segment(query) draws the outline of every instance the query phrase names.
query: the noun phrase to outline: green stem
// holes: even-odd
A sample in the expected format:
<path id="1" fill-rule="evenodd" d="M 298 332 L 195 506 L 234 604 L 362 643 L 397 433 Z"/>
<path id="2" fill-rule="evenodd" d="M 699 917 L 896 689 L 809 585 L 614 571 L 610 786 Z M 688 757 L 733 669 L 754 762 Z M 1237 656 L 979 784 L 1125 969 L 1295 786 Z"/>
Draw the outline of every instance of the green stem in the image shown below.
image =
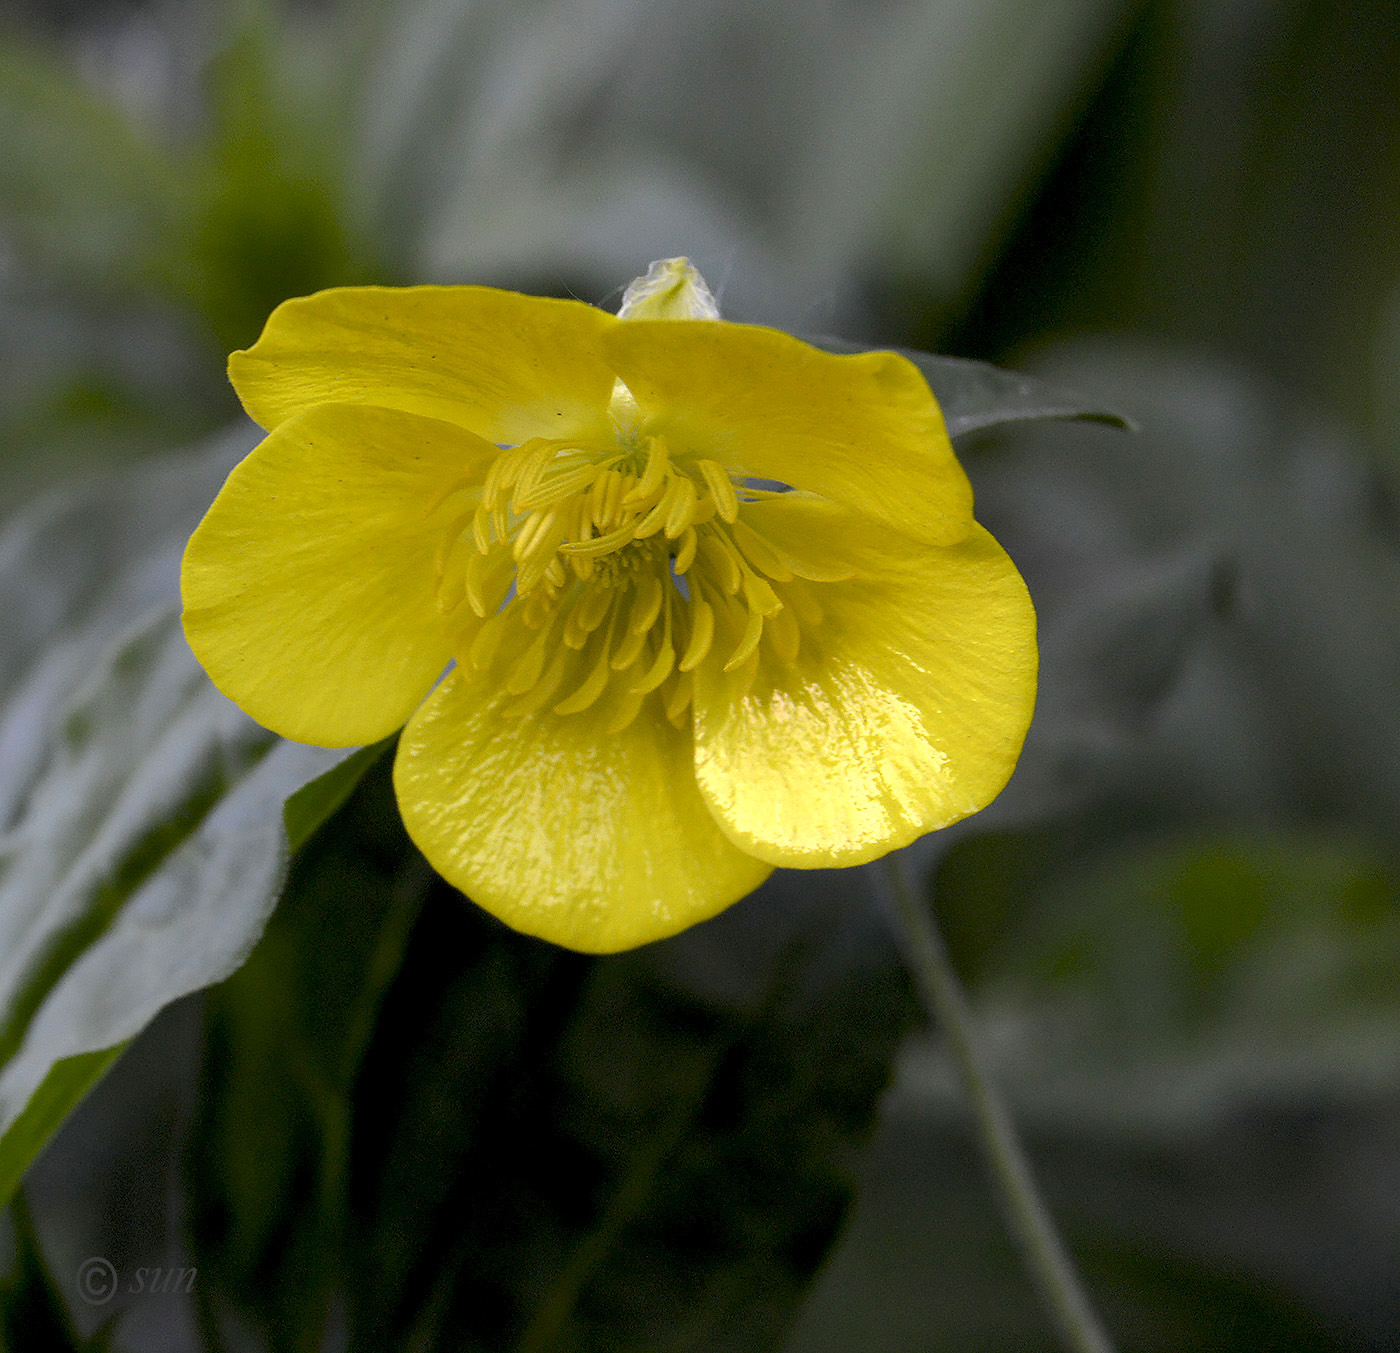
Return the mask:
<path id="1" fill-rule="evenodd" d="M 1022 1252 L 1023 1261 L 1067 1353 L 1113 1353 L 1113 1347 L 1096 1314 L 1038 1190 L 1009 1113 L 985 1071 L 975 1043 L 966 999 L 930 910 L 914 894 L 893 855 L 882 861 L 902 932 L 908 958 L 927 1012 L 941 1030 L 960 1072 L 971 1105 L 985 1158 L 1008 1224 Z"/>

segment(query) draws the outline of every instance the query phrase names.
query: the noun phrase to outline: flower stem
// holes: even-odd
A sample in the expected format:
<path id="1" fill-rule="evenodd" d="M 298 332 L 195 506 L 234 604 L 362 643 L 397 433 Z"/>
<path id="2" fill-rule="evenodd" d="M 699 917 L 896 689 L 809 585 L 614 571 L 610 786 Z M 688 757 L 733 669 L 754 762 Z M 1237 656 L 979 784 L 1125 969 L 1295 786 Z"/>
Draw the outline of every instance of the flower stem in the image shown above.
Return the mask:
<path id="1" fill-rule="evenodd" d="M 967 1001 L 929 907 L 916 897 L 894 856 L 882 860 L 909 961 L 926 1010 L 942 1032 L 960 1072 L 972 1108 L 980 1141 L 1004 1215 L 1035 1287 L 1067 1353 L 1113 1353 L 1113 1347 L 1089 1301 L 1072 1260 L 1039 1193 L 1009 1113 L 985 1071 L 974 1041 Z"/>

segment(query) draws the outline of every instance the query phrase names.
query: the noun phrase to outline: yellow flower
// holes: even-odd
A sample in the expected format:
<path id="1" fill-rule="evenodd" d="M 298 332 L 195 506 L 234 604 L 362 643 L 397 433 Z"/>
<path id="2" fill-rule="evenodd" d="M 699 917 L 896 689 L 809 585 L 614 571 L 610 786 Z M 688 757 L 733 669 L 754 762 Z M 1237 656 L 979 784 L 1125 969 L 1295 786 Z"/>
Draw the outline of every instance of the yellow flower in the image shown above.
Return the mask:
<path id="1" fill-rule="evenodd" d="M 513 927 L 577 949 L 605 953 L 664 937 L 711 916 L 755 888 L 775 866 L 826 867 L 862 863 L 984 807 L 1009 778 L 1032 713 L 1036 663 L 1033 610 L 1015 566 L 972 515 L 972 496 L 926 382 L 910 362 L 890 352 L 835 357 L 774 330 L 720 321 L 703 282 L 685 260 L 665 260 L 629 288 L 621 313 L 482 287 L 331 290 L 280 305 L 255 346 L 230 358 L 231 381 L 268 436 L 233 472 L 187 547 L 182 579 L 187 639 L 216 685 L 259 722 L 293 740 L 332 746 L 372 743 L 403 725 L 393 777 L 407 831 L 440 874 Z"/>

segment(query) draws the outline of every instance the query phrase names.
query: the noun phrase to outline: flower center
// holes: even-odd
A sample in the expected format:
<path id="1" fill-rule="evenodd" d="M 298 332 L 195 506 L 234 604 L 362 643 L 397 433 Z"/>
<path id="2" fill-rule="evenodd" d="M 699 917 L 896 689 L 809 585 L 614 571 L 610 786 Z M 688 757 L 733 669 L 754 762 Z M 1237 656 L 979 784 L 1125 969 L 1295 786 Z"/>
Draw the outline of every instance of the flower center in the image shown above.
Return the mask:
<path id="1" fill-rule="evenodd" d="M 557 716 L 579 713 L 603 702 L 606 729 L 616 732 L 630 723 L 654 693 L 674 725 L 683 726 L 692 696 L 692 671 L 714 651 L 724 655 L 723 667 L 750 683 L 758 669 L 762 644 L 786 664 L 797 659 L 803 627 L 821 623 L 822 610 L 806 583 L 845 577 L 779 549 L 743 518 L 746 505 L 780 494 L 735 483 L 715 460 L 673 456 L 664 438 L 647 436 L 604 447 L 540 438 L 501 451 L 480 484 L 456 488 L 446 506 L 449 517 L 437 555 L 437 598 L 440 612 L 461 615 L 459 661 L 498 680 L 510 697 L 501 712 L 521 716 L 551 707 Z"/>

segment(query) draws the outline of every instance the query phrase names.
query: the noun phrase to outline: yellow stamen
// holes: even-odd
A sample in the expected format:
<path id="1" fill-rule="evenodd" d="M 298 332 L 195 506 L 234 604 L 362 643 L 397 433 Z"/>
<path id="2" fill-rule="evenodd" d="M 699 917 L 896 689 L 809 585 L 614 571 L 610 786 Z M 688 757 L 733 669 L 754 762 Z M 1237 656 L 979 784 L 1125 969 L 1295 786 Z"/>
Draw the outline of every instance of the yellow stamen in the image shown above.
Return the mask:
<path id="1" fill-rule="evenodd" d="M 562 681 L 570 651 L 562 648 L 557 650 L 547 669 L 535 686 L 515 700 L 503 706 L 500 713 L 508 717 L 522 717 L 536 712 L 549 702 Z"/>
<path id="2" fill-rule="evenodd" d="M 615 711 L 604 727 L 604 731 L 608 736 L 622 731 L 634 721 L 645 700 L 645 694 L 629 690 L 620 693 Z"/>
<path id="3" fill-rule="evenodd" d="M 635 524 L 628 523 L 607 534 L 590 540 L 562 542 L 558 547 L 559 552 L 567 556 L 577 556 L 594 557 L 612 553 L 631 541 L 636 536 Z"/>
<path id="4" fill-rule="evenodd" d="M 718 580 L 724 592 L 731 596 L 737 594 L 742 584 L 743 574 L 739 558 L 733 547 L 719 530 L 713 528 L 702 535 L 700 550 L 705 561 L 719 576 Z"/>
<path id="5" fill-rule="evenodd" d="M 484 619 L 496 612 L 504 598 L 509 586 L 509 577 L 500 572 L 493 580 L 492 573 L 495 565 L 490 556 L 473 551 L 468 557 L 465 573 L 465 594 L 474 612 Z"/>
<path id="6" fill-rule="evenodd" d="M 473 537 L 479 553 L 485 554 L 489 551 L 491 543 L 490 528 L 490 515 L 483 502 L 477 508 L 473 515 L 472 524 Z"/>
<path id="7" fill-rule="evenodd" d="M 747 623 L 738 645 L 724 665 L 724 671 L 730 672 L 741 666 L 757 648 L 763 632 L 763 614 L 755 609 L 748 613 Z"/>
<path id="8" fill-rule="evenodd" d="M 477 672 L 486 672 L 494 663 L 500 649 L 509 621 L 504 613 L 500 613 L 487 621 L 478 631 L 472 641 L 468 650 L 468 661 Z"/>
<path id="9" fill-rule="evenodd" d="M 796 617 L 791 609 L 783 607 L 767 618 L 766 633 L 777 656 L 788 665 L 794 662 L 800 649 L 801 631 Z"/>
<path id="10" fill-rule="evenodd" d="M 698 535 L 693 524 L 683 533 L 675 558 L 674 570 L 678 574 L 684 574 L 691 567 L 696 554 L 698 543 Z"/>
<path id="11" fill-rule="evenodd" d="M 591 706 L 602 694 L 607 685 L 610 673 L 608 645 L 605 639 L 598 658 L 592 670 L 579 687 L 567 698 L 554 706 L 554 712 L 558 715 L 566 715 L 581 712 Z"/>
<path id="12" fill-rule="evenodd" d="M 676 496 L 667 515 L 665 526 L 665 533 L 668 539 L 675 539 L 691 526 L 697 501 L 697 492 L 694 482 L 687 476 L 678 478 Z"/>
<path id="13" fill-rule="evenodd" d="M 675 665 L 675 656 L 674 649 L 668 637 L 663 643 L 652 665 L 636 684 L 629 689 L 633 692 L 644 694 L 656 689 L 664 682 L 671 673 Z"/>
<path id="14" fill-rule="evenodd" d="M 547 511 L 537 511 L 531 514 L 521 527 L 513 543 L 512 552 L 514 558 L 519 564 L 532 552 L 538 541 L 544 537 L 554 525 L 558 516 L 557 510 L 552 509 Z"/>
<path id="15" fill-rule="evenodd" d="M 589 487 L 597 469 L 591 464 L 585 464 L 580 467 L 551 476 L 540 476 L 528 491 L 522 492 L 518 489 L 514 502 L 515 510 L 523 512 L 551 504 Z"/>
<path id="16" fill-rule="evenodd" d="M 673 725 L 681 726 L 682 717 L 690 703 L 693 695 L 693 679 L 689 672 L 683 671 L 677 675 L 673 688 L 666 699 L 665 710 L 666 716 Z"/>
<path id="17" fill-rule="evenodd" d="M 645 631 L 634 632 L 628 631 L 611 660 L 612 670 L 621 671 L 633 665 L 645 645 L 647 636 Z"/>
<path id="18" fill-rule="evenodd" d="M 575 604 L 565 624 L 563 638 L 564 644 L 575 649 L 582 649 L 588 638 L 598 627 L 606 617 L 614 595 L 610 589 L 595 587 L 584 591 Z"/>
<path id="19" fill-rule="evenodd" d="M 693 598 L 690 607 L 691 629 L 689 641 L 678 665 L 680 672 L 688 673 L 702 661 L 710 649 L 714 632 L 714 613 L 710 604 L 703 599 Z"/>
<path id="20" fill-rule="evenodd" d="M 642 633 L 650 629 L 659 613 L 663 597 L 663 583 L 656 574 L 650 574 L 638 585 L 628 623 L 628 630 L 633 633 Z"/>
<path id="21" fill-rule="evenodd" d="M 513 509 L 518 512 L 525 510 L 524 503 L 540 485 L 546 469 L 558 454 L 556 447 L 549 443 L 536 446 L 523 460 L 514 487 L 512 502 Z"/>
<path id="22" fill-rule="evenodd" d="M 667 485 L 665 491 L 636 526 L 636 537 L 640 540 L 655 534 L 664 526 L 672 509 L 676 497 L 680 492 L 679 484 L 689 481 L 674 476 Z"/>
<path id="23" fill-rule="evenodd" d="M 736 521 L 730 528 L 733 540 L 754 567 L 775 581 L 787 581 L 793 577 L 792 571 L 769 543 L 743 521 Z"/>
<path id="24" fill-rule="evenodd" d="M 766 616 L 771 614 L 780 608 L 782 604 L 772 586 L 756 573 L 746 570 L 744 578 L 744 596 L 750 610 Z"/>
<path id="25" fill-rule="evenodd" d="M 512 694 L 522 694 L 533 687 L 539 680 L 544 668 L 549 630 L 542 630 L 519 657 L 504 683 L 505 690 Z"/>
<path id="26" fill-rule="evenodd" d="M 697 462 L 697 466 L 715 503 L 719 515 L 727 523 L 735 522 L 738 515 L 738 502 L 732 481 L 728 475 L 716 461 L 703 459 Z"/>
<path id="27" fill-rule="evenodd" d="M 641 479 L 624 500 L 629 502 L 647 497 L 661 485 L 669 464 L 669 453 L 665 442 L 658 438 L 650 438 L 646 463 Z"/>

